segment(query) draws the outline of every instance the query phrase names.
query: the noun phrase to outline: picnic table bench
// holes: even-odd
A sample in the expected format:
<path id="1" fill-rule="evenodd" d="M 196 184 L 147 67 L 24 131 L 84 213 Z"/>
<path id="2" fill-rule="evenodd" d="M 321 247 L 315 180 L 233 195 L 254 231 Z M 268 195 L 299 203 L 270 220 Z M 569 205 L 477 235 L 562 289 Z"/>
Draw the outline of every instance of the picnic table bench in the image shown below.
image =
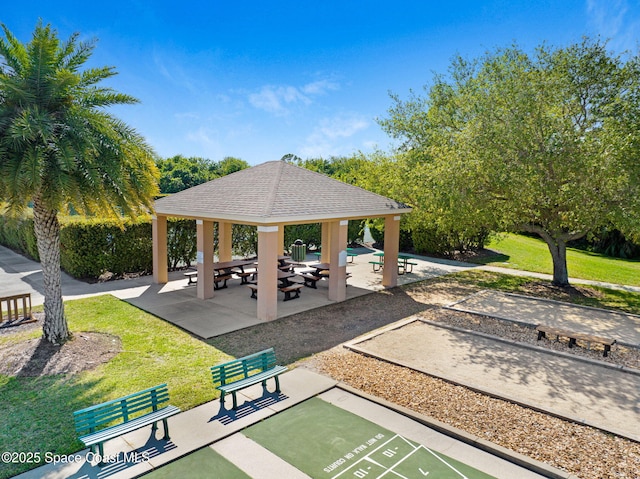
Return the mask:
<path id="1" fill-rule="evenodd" d="M 537 339 L 540 340 L 546 337 L 547 334 L 556 336 L 556 341 L 558 341 L 561 336 L 569 339 L 568 346 L 571 348 L 576 345 L 576 340 L 581 340 L 587 342 L 587 348 L 590 349 L 591 343 L 598 343 L 604 346 L 603 357 L 607 357 L 611 350 L 611 346 L 617 342 L 611 339 L 588 334 L 575 332 L 557 328 L 555 327 L 539 324 L 536 328 L 538 335 Z"/>
<path id="2" fill-rule="evenodd" d="M 189 271 L 184 273 L 184 276 L 188 278 L 188 285 L 195 284 L 197 283 L 197 271 Z"/>
<path id="3" fill-rule="evenodd" d="M 413 266 L 417 266 L 418 263 L 411 261 L 413 257 L 404 253 L 400 253 L 398 256 L 398 274 L 402 275 L 406 273 L 412 273 Z M 374 256 L 379 259 L 368 262 L 373 265 L 372 266 L 374 272 L 380 271 L 384 266 L 384 253 L 374 253 Z"/>
<path id="4" fill-rule="evenodd" d="M 233 410 L 238 409 L 236 392 L 243 389 L 262 382 L 264 392 L 268 392 L 266 384 L 268 379 L 274 378 L 276 387 L 274 393 L 280 393 L 280 386 L 278 376 L 289 369 L 285 366 L 277 365 L 274 348 L 268 348 L 268 349 L 230 361 L 213 366 L 210 368 L 214 385 L 219 384 L 216 388 L 221 392 L 220 398 L 221 406 L 224 409 L 224 399 L 225 395 L 231 393 L 233 400 Z"/>
<path id="5" fill-rule="evenodd" d="M 157 430 L 159 421 L 163 421 L 164 431 L 164 440 L 170 440 L 167 418 L 180 412 L 180 408 L 168 404 L 169 396 L 167 384 L 161 384 L 126 396 L 74 412 L 75 427 L 81 441 L 95 453 L 96 444 L 98 446 L 100 461 L 99 465 L 102 465 L 104 456 L 103 443 L 108 440 L 115 438 L 143 427 L 152 424 L 152 431 Z"/>
<path id="6" fill-rule="evenodd" d="M 277 288 L 285 294 L 284 301 L 292 300 L 300 297 L 300 292 L 303 287 L 303 284 L 297 283 L 291 283 L 291 284 Z M 247 285 L 251 290 L 251 298 L 257 299 L 258 289 L 257 284 L 249 283 Z"/>

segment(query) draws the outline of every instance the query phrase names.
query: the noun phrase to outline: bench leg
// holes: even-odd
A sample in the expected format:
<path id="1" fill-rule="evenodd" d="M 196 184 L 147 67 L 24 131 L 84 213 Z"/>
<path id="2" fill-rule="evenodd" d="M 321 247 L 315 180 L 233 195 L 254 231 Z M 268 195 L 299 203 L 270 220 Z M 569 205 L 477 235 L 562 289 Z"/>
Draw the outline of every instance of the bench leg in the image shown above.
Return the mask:
<path id="1" fill-rule="evenodd" d="M 604 345 L 604 348 L 603 357 L 607 357 L 611 349 L 611 346 L 609 345 Z"/>
<path id="2" fill-rule="evenodd" d="M 280 393 L 280 391 L 279 376 L 274 376 L 275 386 L 275 388 L 274 393 Z M 262 380 L 262 386 L 265 393 L 269 393 L 267 386 L 267 380 L 266 378 L 263 382 Z"/>
<path id="3" fill-rule="evenodd" d="M 546 337 L 546 333 L 543 331 L 538 331 L 538 335 L 537 339 L 538 341 L 541 340 L 541 339 Z"/>
<path id="4" fill-rule="evenodd" d="M 574 338 L 569 338 L 568 348 L 573 348 L 576 344 L 576 339 Z"/>
<path id="5" fill-rule="evenodd" d="M 100 460 L 97 465 L 100 467 L 105 465 L 106 464 L 104 460 L 103 461 L 104 456 L 104 452 L 103 443 L 101 442 L 99 443 L 98 444 L 98 455 L 100 458 Z M 92 449 L 95 454 L 95 446 L 93 446 Z"/>
<path id="6" fill-rule="evenodd" d="M 163 418 L 164 435 L 163 439 L 167 441 L 170 440 L 169 432 L 168 421 L 166 417 L 164 420 Z"/>
<path id="7" fill-rule="evenodd" d="M 257 299 L 257 290 L 253 289 L 252 288 L 251 298 L 256 299 Z"/>

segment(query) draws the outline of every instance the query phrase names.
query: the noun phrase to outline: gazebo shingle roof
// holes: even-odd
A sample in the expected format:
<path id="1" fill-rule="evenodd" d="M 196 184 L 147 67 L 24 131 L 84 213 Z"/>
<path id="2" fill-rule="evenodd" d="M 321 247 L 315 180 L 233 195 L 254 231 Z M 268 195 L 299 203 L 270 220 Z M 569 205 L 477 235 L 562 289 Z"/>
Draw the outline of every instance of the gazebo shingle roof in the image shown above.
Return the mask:
<path id="1" fill-rule="evenodd" d="M 411 212 L 411 208 L 402 203 L 283 161 L 270 161 L 208 182 L 157 200 L 155 204 L 156 213 L 161 215 L 232 221 L 244 224 L 308 223 L 331 219 L 364 218 Z"/>

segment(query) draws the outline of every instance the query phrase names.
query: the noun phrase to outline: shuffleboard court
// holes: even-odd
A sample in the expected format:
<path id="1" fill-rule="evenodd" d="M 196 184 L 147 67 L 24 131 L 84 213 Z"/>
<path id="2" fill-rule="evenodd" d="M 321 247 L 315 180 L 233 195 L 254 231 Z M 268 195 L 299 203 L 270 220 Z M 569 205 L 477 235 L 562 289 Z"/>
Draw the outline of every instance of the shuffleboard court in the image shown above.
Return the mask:
<path id="1" fill-rule="evenodd" d="M 333 405 L 319 398 L 312 398 L 277 415 L 246 429 L 243 434 L 314 479 L 375 479 L 380 478 L 409 479 L 431 477 L 446 479 L 493 479 L 489 475 L 440 453 L 408 440 L 383 427 Z"/>
<path id="2" fill-rule="evenodd" d="M 245 473 L 236 466 L 208 446 L 187 456 L 175 462 L 171 463 L 145 475 L 145 478 L 152 479 L 172 479 L 176 478 L 185 479 L 208 479 L 213 478 L 236 479 L 251 479 L 251 477 Z"/>

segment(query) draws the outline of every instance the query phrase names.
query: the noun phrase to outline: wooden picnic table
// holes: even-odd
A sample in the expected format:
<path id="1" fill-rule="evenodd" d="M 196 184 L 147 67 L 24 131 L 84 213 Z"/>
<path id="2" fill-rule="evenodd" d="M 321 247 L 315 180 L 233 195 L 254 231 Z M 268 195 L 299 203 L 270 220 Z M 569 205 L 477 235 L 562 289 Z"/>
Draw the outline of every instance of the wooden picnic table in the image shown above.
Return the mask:
<path id="1" fill-rule="evenodd" d="M 328 276 L 328 272 L 330 269 L 330 264 L 328 263 L 315 263 L 317 264 L 313 264 L 309 265 L 309 268 L 312 268 L 316 270 L 312 272 L 310 273 L 316 276 Z"/>
<path id="2" fill-rule="evenodd" d="M 226 281 L 231 278 L 231 274 L 235 273 L 239 275 L 243 284 L 247 282 L 247 277 L 251 274 L 244 271 L 244 266 L 254 265 L 255 261 L 253 260 L 234 260 L 230 261 L 213 263 L 214 275 L 214 289 L 221 289 L 226 288 Z M 218 285 L 223 281 L 223 285 Z M 238 271 L 233 271 L 237 269 Z"/>

